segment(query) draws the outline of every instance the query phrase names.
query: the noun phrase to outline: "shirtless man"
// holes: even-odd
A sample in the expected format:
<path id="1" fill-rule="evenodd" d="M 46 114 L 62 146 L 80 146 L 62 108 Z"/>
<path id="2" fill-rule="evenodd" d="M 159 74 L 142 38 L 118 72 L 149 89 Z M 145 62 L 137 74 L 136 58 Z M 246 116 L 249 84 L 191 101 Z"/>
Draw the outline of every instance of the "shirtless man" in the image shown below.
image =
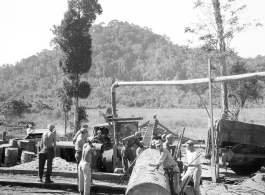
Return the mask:
<path id="1" fill-rule="evenodd" d="M 54 124 L 50 124 L 46 127 L 48 127 L 48 131 L 43 133 L 42 138 L 40 144 L 41 150 L 39 153 L 39 170 L 38 174 L 39 178 L 37 181 L 42 182 L 43 172 L 46 160 L 47 160 L 47 167 L 45 183 L 53 183 L 50 178 L 52 171 L 52 165 L 53 159 L 56 155 L 56 132 L 55 134 L 56 129 Z"/>
<path id="2" fill-rule="evenodd" d="M 78 170 L 79 184 L 78 184 L 80 195 L 88 195 L 90 194 L 91 180 L 91 170 L 92 158 L 92 154 L 95 155 L 96 155 L 96 150 L 94 146 L 92 145 L 93 139 L 92 137 L 88 137 L 87 140 L 88 143 L 84 144 L 83 148 L 82 157 L 78 167 Z"/>
<path id="3" fill-rule="evenodd" d="M 122 160 L 122 167 L 125 174 L 128 168 L 128 160 L 131 164 L 134 160 L 134 156 L 132 151 L 132 147 L 136 144 L 138 146 L 143 150 L 145 149 L 144 145 L 139 141 L 141 134 L 140 132 L 135 132 L 133 135 L 126 137 L 122 140 L 123 144 L 123 146 L 121 150 Z"/>
<path id="4" fill-rule="evenodd" d="M 173 156 L 176 146 L 174 144 L 173 146 L 174 136 L 171 134 L 167 134 L 169 135 L 166 135 L 165 141 L 166 140 L 163 144 L 163 148 L 167 149 L 171 154 Z"/>

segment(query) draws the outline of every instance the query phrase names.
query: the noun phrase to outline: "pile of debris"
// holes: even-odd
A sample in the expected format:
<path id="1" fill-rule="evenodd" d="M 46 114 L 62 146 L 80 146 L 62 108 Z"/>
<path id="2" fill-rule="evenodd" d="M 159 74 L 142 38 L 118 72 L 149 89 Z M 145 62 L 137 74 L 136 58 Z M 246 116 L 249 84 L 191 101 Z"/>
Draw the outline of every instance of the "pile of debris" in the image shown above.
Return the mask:
<path id="1" fill-rule="evenodd" d="M 55 157 L 53 160 L 53 171 L 68 171 L 75 172 L 77 171 L 77 167 L 76 163 L 68 162 L 65 160 L 59 157 Z M 26 163 L 21 164 L 13 167 L 14 169 L 31 170 L 38 170 L 39 165 L 39 161 L 38 158 L 35 158 L 33 161 Z M 45 168 L 47 168 L 47 165 L 45 165 Z"/>

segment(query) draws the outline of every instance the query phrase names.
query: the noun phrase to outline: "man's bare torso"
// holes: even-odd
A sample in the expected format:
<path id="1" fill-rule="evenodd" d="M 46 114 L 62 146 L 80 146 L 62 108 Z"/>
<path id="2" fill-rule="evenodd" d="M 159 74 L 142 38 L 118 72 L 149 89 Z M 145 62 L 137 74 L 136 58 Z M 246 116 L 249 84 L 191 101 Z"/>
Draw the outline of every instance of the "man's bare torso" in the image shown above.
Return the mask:
<path id="1" fill-rule="evenodd" d="M 46 148 L 50 148 L 56 146 L 56 133 L 49 131 L 42 134 L 44 135 L 42 136 L 43 140 L 43 147 Z"/>
<path id="2" fill-rule="evenodd" d="M 87 143 L 83 146 L 85 147 L 83 149 L 82 160 L 85 161 L 92 163 L 92 154 L 95 155 L 96 155 L 96 150 L 93 148 Z"/>

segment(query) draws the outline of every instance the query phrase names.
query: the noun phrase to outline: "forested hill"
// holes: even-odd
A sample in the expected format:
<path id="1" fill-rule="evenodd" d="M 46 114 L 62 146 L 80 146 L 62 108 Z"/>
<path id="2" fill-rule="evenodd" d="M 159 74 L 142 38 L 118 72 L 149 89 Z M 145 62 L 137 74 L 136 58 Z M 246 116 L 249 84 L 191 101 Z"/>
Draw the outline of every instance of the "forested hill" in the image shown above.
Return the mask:
<path id="1" fill-rule="evenodd" d="M 81 103 L 85 106 L 94 107 L 105 106 L 110 100 L 110 88 L 113 78 L 126 81 L 159 80 L 172 80 L 194 78 L 202 78 L 207 76 L 207 64 L 208 54 L 203 49 L 183 47 L 172 43 L 168 37 L 157 35 L 150 29 L 125 22 L 114 20 L 107 25 L 103 24 L 94 25 L 91 29 L 91 33 L 93 42 L 93 64 L 89 73 L 84 75 L 83 79 L 88 80 L 93 87 L 90 97 Z M 40 109 L 44 106 L 52 108 L 58 107 L 60 103 L 57 97 L 57 89 L 62 86 L 63 74 L 58 65 L 61 54 L 60 49 L 56 48 L 53 51 L 45 50 L 21 61 L 15 65 L 10 65 L 6 64 L 0 67 L 0 103 L 12 99 L 23 99 L 36 106 L 36 109 Z M 200 107 L 201 105 L 199 97 L 188 89 L 173 87 L 158 88 L 150 87 L 136 87 L 132 88 L 122 88 L 118 89 L 118 101 L 120 105 L 130 106 L 161 107 L 182 107 L 191 106 Z M 265 69 L 265 57 L 259 56 L 253 59 L 243 59 L 232 53 L 229 59 L 228 72 L 230 67 L 238 62 L 243 63 L 249 72 Z M 207 92 L 201 97 L 207 100 Z M 217 105 L 219 100 L 216 97 Z"/>

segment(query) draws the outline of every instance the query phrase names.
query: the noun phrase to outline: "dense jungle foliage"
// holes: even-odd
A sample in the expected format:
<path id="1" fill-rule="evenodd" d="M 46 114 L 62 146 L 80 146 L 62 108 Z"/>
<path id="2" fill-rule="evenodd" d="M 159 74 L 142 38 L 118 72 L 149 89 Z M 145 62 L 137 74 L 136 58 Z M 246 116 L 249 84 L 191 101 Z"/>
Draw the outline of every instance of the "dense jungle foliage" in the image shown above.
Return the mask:
<path id="1" fill-rule="evenodd" d="M 207 66 L 207 61 L 210 56 L 213 60 L 213 68 L 214 70 L 215 54 L 207 52 L 202 48 L 191 48 L 184 46 L 179 46 L 172 43 L 168 37 L 155 34 L 150 29 L 125 22 L 114 20 L 106 25 L 104 23 L 93 25 L 90 31 L 92 38 L 93 53 L 92 58 L 93 62 L 90 71 L 82 76 L 82 80 L 86 80 L 90 83 L 92 90 L 88 99 L 80 101 L 81 105 L 90 108 L 106 107 L 110 101 L 110 88 L 114 79 L 121 81 L 142 81 L 165 80 L 178 80 L 198 78 L 206 78 L 208 73 Z M 58 89 L 62 87 L 63 79 L 63 73 L 59 66 L 59 61 L 63 54 L 57 47 L 52 50 L 44 50 L 28 58 L 22 60 L 14 65 L 10 64 L 5 64 L 0 67 L 0 103 L 9 102 L 13 100 L 22 101 L 29 106 L 26 108 L 32 112 L 39 112 L 45 110 L 53 111 L 56 115 L 60 116 L 60 107 L 61 103 L 58 94 Z M 189 87 L 122 87 L 117 89 L 117 99 L 119 106 L 132 107 L 165 108 L 203 108 L 203 102 L 208 105 L 208 90 L 207 86 L 193 86 Z M 229 51 L 228 64 L 228 74 L 264 71 L 265 67 L 265 56 L 258 56 L 254 58 L 245 59 L 240 57 L 233 51 Z M 216 84 L 216 90 L 214 90 L 214 104 L 218 107 L 220 107 L 218 84 Z M 256 104 L 263 104 L 263 101 L 254 101 L 250 98 L 244 106 L 252 106 Z M 259 100 L 264 96 L 263 83 L 259 83 Z M 214 76 L 218 75 L 217 70 Z"/>

